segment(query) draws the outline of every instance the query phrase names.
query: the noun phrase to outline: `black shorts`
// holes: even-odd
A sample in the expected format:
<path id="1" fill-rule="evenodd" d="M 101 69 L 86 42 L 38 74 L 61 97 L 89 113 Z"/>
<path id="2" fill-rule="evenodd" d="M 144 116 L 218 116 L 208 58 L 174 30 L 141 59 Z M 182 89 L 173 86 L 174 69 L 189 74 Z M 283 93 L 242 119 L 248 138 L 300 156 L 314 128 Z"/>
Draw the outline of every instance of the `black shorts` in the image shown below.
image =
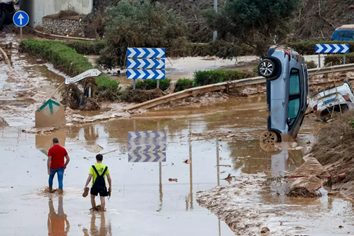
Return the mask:
<path id="1" fill-rule="evenodd" d="M 98 196 L 96 195 L 100 194 L 100 197 L 106 197 L 108 196 L 108 192 L 106 186 L 103 191 L 98 191 L 97 189 L 93 188 L 91 188 L 90 193 L 91 195 Z"/>

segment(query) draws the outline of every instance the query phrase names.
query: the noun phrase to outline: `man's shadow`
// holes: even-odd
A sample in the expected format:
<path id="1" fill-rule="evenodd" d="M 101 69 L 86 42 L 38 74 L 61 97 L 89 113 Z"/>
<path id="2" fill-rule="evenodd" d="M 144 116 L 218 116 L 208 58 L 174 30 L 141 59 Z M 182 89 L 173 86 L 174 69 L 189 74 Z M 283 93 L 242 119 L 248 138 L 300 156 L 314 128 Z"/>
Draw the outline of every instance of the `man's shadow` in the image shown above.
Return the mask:
<path id="1" fill-rule="evenodd" d="M 85 236 L 111 236 L 112 234 L 111 224 L 110 222 L 106 228 L 105 213 L 103 212 L 99 213 L 91 213 L 91 219 L 90 232 L 85 228 L 83 229 L 84 235 Z M 100 223 L 99 227 L 96 227 L 96 220 L 97 216 L 100 216 Z"/>
<path id="2" fill-rule="evenodd" d="M 53 201 L 52 197 L 50 195 L 49 200 L 49 204 L 48 225 L 48 235 L 52 235 L 54 236 L 58 235 L 62 236 L 63 235 L 67 236 L 69 231 L 70 227 L 69 221 L 67 220 L 67 216 L 64 212 L 63 207 L 63 196 L 59 196 L 58 199 L 58 207 L 57 214 L 54 208 Z"/>

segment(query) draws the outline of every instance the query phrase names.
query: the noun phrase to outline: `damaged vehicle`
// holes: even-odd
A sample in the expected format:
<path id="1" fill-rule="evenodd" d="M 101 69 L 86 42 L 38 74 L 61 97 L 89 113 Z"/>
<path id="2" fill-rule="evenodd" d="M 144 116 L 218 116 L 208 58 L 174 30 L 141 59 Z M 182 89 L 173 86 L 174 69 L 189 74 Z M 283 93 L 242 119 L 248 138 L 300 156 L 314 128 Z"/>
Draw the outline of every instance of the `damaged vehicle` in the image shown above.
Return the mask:
<path id="1" fill-rule="evenodd" d="M 312 96 L 309 100 L 310 105 L 318 118 L 322 119 L 323 121 L 327 121 L 331 118 L 334 113 L 340 113 L 354 108 L 354 97 L 351 85 L 349 81 L 345 81 L 342 85 L 337 87 L 333 87 L 327 90 L 318 93 Z"/>
<path id="2" fill-rule="evenodd" d="M 281 142 L 286 137 L 291 136 L 292 138 L 296 138 L 302 124 L 308 104 L 307 99 L 308 92 L 309 90 L 307 66 L 303 57 L 291 48 L 279 46 L 271 46 L 268 51 L 266 59 L 262 60 L 258 67 L 258 73 L 266 78 L 268 112 L 267 129 L 260 137 L 260 141 L 264 143 L 270 143 Z"/>

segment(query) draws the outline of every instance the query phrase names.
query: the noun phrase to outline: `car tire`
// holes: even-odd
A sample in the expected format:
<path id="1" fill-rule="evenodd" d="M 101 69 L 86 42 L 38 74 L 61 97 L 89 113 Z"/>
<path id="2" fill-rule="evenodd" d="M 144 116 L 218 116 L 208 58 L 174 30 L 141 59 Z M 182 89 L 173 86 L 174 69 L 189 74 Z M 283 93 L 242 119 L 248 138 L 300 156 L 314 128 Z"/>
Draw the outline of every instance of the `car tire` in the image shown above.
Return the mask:
<path id="1" fill-rule="evenodd" d="M 268 59 L 265 59 L 261 61 L 258 67 L 258 71 L 259 75 L 260 75 L 267 78 L 274 77 L 272 76 L 276 75 L 276 69 L 277 69 L 275 64 L 272 60 Z"/>
<path id="2" fill-rule="evenodd" d="M 272 131 L 268 131 L 270 130 L 263 132 L 260 137 L 260 141 L 264 143 L 271 143 L 273 144 L 279 141 L 278 136 L 276 132 Z"/>

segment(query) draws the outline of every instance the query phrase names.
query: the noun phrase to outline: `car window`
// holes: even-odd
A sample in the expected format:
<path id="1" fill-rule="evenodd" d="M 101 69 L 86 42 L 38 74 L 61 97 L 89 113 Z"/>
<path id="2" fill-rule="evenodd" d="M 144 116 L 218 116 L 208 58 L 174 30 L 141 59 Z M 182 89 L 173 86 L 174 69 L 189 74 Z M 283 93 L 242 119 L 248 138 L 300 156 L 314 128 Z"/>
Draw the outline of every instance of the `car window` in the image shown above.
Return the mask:
<path id="1" fill-rule="evenodd" d="M 342 31 L 340 32 L 338 32 L 338 37 L 342 38 L 344 34 L 344 32 Z"/>
<path id="2" fill-rule="evenodd" d="M 289 103 L 288 112 L 288 116 L 291 120 L 290 124 L 288 125 L 290 126 L 295 122 L 295 118 L 297 117 L 299 111 L 300 105 L 300 98 L 295 98 L 297 99 L 290 100 Z"/>
<path id="3" fill-rule="evenodd" d="M 343 37 L 342 35 L 343 38 L 354 39 L 354 30 L 352 31 L 344 31 L 343 33 Z"/>
<path id="4" fill-rule="evenodd" d="M 300 94 L 300 77 L 299 70 L 293 69 L 292 70 L 290 76 L 290 83 L 289 92 L 289 96 Z"/>

